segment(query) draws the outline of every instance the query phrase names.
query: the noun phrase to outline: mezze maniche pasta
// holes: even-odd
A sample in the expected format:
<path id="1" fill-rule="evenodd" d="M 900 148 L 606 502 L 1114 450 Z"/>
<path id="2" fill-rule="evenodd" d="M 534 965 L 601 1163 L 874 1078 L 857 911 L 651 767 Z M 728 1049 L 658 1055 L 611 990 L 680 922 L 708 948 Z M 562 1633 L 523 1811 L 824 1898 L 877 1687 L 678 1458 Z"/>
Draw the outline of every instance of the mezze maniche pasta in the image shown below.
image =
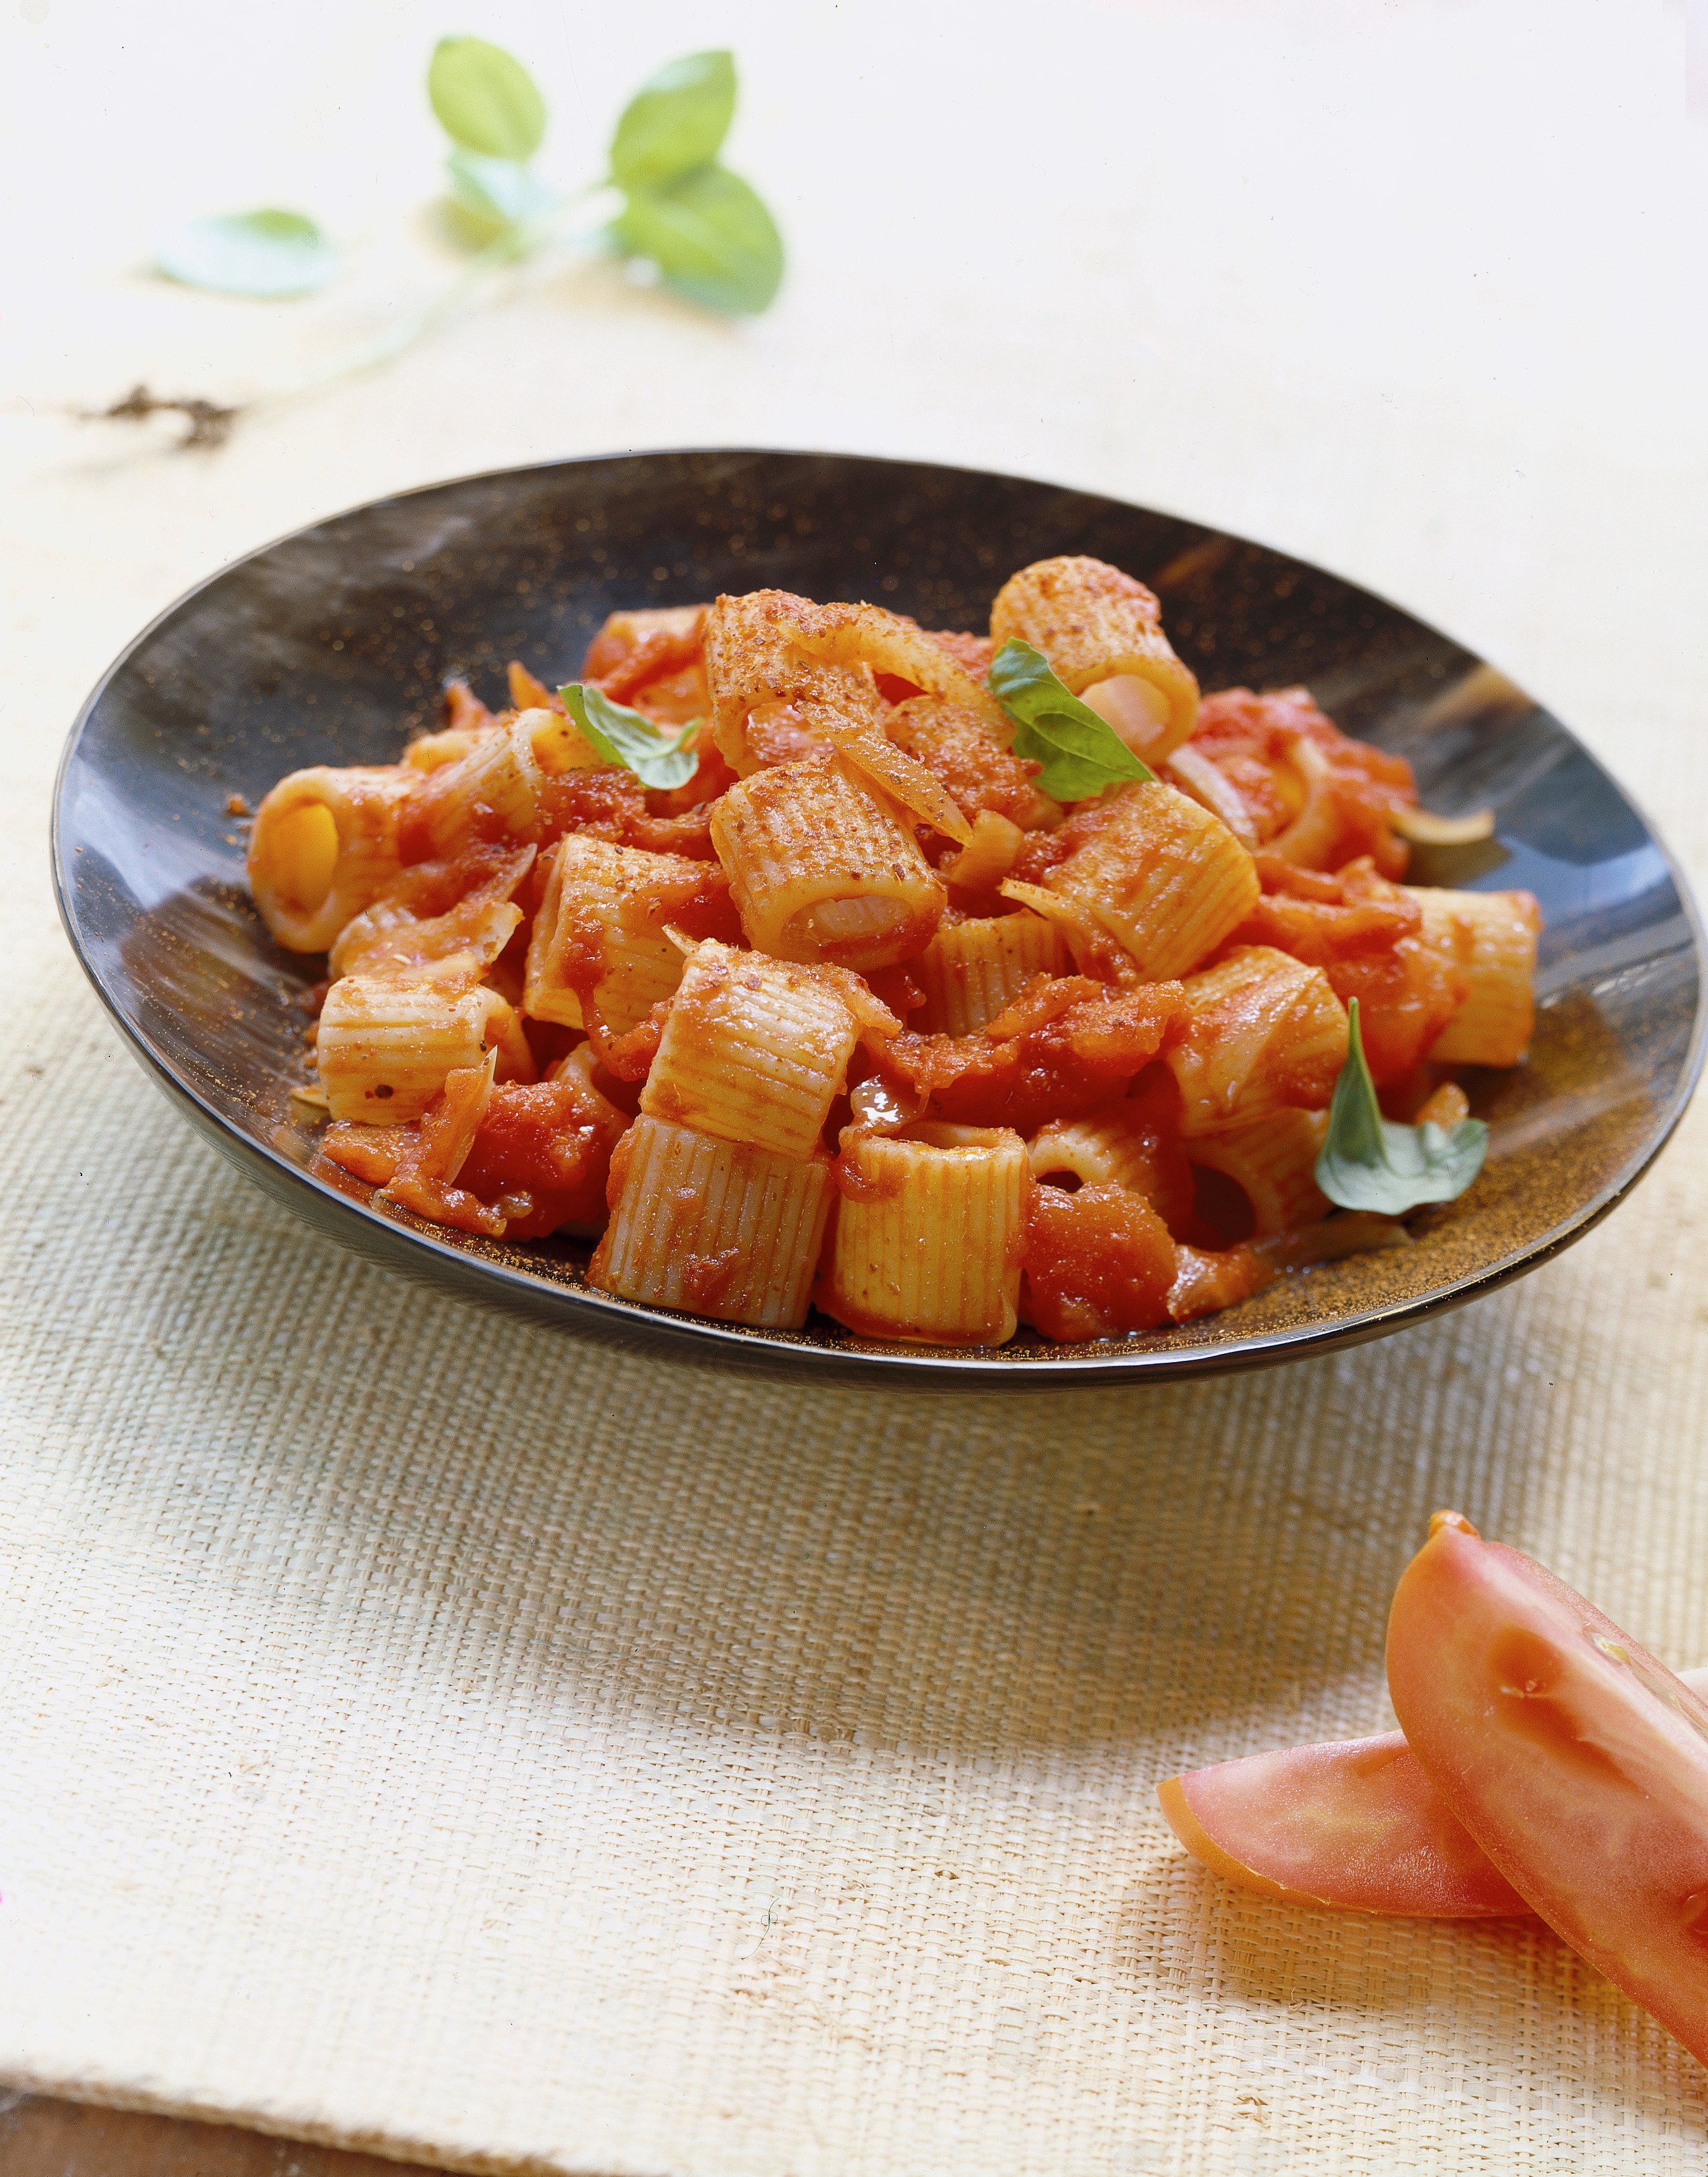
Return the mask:
<path id="1" fill-rule="evenodd" d="M 756 1327 L 799 1328 L 815 1307 L 864 1339 L 1000 1345 L 1023 1327 L 1076 1343 L 1152 1331 L 1236 1302 L 1286 1271 L 1404 1235 L 1384 1219 L 1334 1214 L 1315 1176 L 1356 997 L 1370 1071 L 1389 1117 L 1452 1124 L 1467 1108 L 1453 1069 L 1516 1064 L 1530 1040 L 1538 911 L 1527 893 L 1408 888 L 1408 836 L 1438 837 L 1404 761 L 1344 736 L 1302 687 L 1201 695 L 1143 585 L 1096 559 L 1065 556 L 1022 568 L 996 596 L 988 634 L 930 631 L 884 609 L 760 591 L 690 608 L 614 613 L 560 693 L 513 664 L 504 710 L 450 683 L 441 723 L 386 766 L 302 770 L 273 788 L 254 817 L 248 869 L 257 908 L 279 945 L 329 957 L 314 1047 L 319 1159 L 397 1212 L 506 1241 L 592 1239 L 591 1283 L 624 1299 Z M 1010 690 L 1023 684 L 1080 722 L 1060 755 Z"/>

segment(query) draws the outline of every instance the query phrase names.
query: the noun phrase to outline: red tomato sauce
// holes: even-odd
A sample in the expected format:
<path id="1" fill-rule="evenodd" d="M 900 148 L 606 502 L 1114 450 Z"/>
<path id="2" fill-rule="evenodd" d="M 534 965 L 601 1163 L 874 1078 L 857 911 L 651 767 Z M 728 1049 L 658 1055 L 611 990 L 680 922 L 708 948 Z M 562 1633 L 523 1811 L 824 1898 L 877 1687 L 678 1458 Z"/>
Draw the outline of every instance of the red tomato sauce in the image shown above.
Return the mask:
<path id="1" fill-rule="evenodd" d="M 1000 1030 L 1018 1015 L 1040 983 L 1051 1004 L 1071 1000 L 1055 1017 L 1007 1036 L 989 1031 L 965 1038 L 902 1033 L 876 1053 L 881 1067 L 930 1095 L 933 1116 L 954 1123 L 1012 1128 L 1026 1136 L 1052 1119 L 1080 1116 L 1121 1091 L 1159 1051 L 1180 1010 L 1178 983 L 1150 984 L 1130 992 L 1108 993 L 1083 978 L 1061 978 L 1049 985 L 1040 977 L 991 1028 Z"/>
<path id="2" fill-rule="evenodd" d="M 1028 1215 L 1023 1316 L 1047 1337 L 1072 1344 L 1154 1329 L 1169 1320 L 1169 1296 L 1176 1273 L 1176 1247 L 1156 1211 L 1138 1194 L 1115 1186 L 1083 1187 L 1072 1193 L 1047 1185 L 1034 1189 Z"/>

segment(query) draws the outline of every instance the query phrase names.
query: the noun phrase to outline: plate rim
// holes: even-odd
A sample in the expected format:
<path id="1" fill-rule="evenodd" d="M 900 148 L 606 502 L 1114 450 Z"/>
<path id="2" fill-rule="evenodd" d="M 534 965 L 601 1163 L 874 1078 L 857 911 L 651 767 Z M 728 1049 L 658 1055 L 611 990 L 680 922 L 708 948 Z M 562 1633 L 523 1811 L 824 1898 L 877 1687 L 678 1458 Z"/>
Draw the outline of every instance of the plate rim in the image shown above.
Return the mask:
<path id="1" fill-rule="evenodd" d="M 359 514 L 473 485 L 629 461 L 703 459 L 828 461 L 877 467 L 909 468 L 1070 493 L 1225 535 L 1345 584 L 1412 621 L 1418 615 L 1334 567 L 1181 514 L 1049 478 L 969 466 L 819 448 L 682 445 L 573 456 L 464 472 L 352 503 L 274 536 L 203 576 L 152 616 L 114 656 L 79 707 L 60 753 L 49 803 L 50 862 L 56 907 L 74 956 L 146 1076 L 226 1159 L 309 1223 L 396 1273 L 509 1314 L 521 1312 L 561 1331 L 692 1365 L 737 1366 L 793 1380 L 856 1382 L 864 1388 L 1031 1390 L 1179 1380 L 1266 1369 L 1365 1343 L 1482 1298 L 1558 1257 L 1610 1215 L 1653 1166 L 1683 1119 L 1708 1057 L 1708 941 L 1689 878 L 1661 832 L 1614 774 L 1563 720 L 1549 717 L 1625 800 L 1667 869 L 1688 932 L 1698 979 L 1689 1039 L 1676 1086 L 1649 1139 L 1596 1192 L 1542 1235 L 1447 1288 L 1330 1320 L 1205 1345 L 1090 1354 L 1070 1346 L 1035 1356 L 999 1350 L 825 1345 L 659 1308 L 534 1276 L 476 1250 L 458 1247 L 343 1194 L 236 1127 L 178 1072 L 127 1016 L 81 938 L 64 836 L 67 787 L 85 733 L 108 690 L 139 650 L 206 591 L 249 563 Z"/>

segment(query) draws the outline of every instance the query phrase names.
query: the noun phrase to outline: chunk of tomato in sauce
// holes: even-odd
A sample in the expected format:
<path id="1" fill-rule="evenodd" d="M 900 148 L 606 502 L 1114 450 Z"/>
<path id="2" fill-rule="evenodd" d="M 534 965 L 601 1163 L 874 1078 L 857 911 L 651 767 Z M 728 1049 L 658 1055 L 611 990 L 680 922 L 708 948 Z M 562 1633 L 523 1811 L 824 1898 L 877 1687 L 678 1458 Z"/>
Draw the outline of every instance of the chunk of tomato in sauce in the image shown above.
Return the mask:
<path id="1" fill-rule="evenodd" d="M 576 1072 L 560 1078 L 532 1084 L 501 1083 L 493 1090 L 489 1106 L 458 1176 L 460 1186 L 488 1203 L 527 1201 L 506 1223 L 505 1237 L 514 1240 L 541 1238 L 568 1226 L 597 1230 L 606 1219 L 605 1190 L 612 1152 L 628 1121 Z"/>
<path id="2" fill-rule="evenodd" d="M 1369 856 L 1351 862 L 1330 876 L 1294 870 L 1272 855 L 1259 854 L 1257 863 L 1265 892 L 1231 942 L 1269 945 L 1322 970 L 1342 1004 L 1358 998 L 1366 1059 L 1379 1089 L 1396 1084 L 1422 1063 L 1428 1050 L 1464 1002 L 1470 985 L 1458 968 L 1422 936 L 1422 914 L 1414 898 L 1379 875 Z"/>
<path id="3" fill-rule="evenodd" d="M 1033 1189 L 1028 1216 L 1021 1311 L 1023 1318 L 1050 1339 L 1072 1344 L 1155 1329 L 1169 1319 L 1169 1297 L 1176 1274 L 1176 1247 L 1160 1215 L 1141 1195 L 1116 1185 L 1086 1185 L 1072 1192 L 1045 1184 Z"/>
<path id="4" fill-rule="evenodd" d="M 983 1031 L 966 1037 L 904 1032 L 885 1045 L 877 1058 L 883 1069 L 930 1097 L 934 1115 L 957 1124 L 1009 1127 L 1029 1135 L 1050 1121 L 1081 1116 L 1121 1093 L 1156 1055 L 1180 1013 L 1181 985 L 1174 981 L 1148 985 L 1130 991 L 1112 992 L 1084 977 L 1038 977 Z"/>

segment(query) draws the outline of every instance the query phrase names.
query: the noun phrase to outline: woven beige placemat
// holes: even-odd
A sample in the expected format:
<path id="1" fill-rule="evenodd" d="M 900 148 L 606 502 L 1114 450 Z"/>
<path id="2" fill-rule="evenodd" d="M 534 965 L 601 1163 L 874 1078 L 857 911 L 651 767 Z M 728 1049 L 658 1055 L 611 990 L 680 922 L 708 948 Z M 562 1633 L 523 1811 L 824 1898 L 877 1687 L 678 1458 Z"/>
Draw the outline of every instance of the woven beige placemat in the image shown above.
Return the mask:
<path id="1" fill-rule="evenodd" d="M 1018 468 L 1181 508 L 1327 559 L 1453 628 L 1558 705 L 1708 870 L 1701 405 L 1667 336 L 1673 183 L 1661 14 L 1497 0 L 1463 8 L 1106 0 L 992 1 L 977 51 L 954 8 L 727 9 L 751 83 L 737 162 L 778 190 L 798 267 L 778 315 L 734 332 L 592 271 L 565 276 L 322 405 L 248 429 L 213 463 L 156 457 L 48 416 L 52 401 L 222 385 L 269 351 L 310 357 L 423 283 L 424 259 L 366 258 L 325 302 L 255 313 L 109 276 L 169 210 L 307 198 L 334 168 L 412 202 L 435 152 L 401 68 L 447 25 L 424 1 L 303 0 L 281 43 L 269 10 L 229 17 L 216 46 L 169 0 L 140 40 L 55 7 L 8 137 L 89 203 L 31 189 L 44 262 L 0 415 L 4 809 L 0 1262 L 0 2077 L 76 2096 L 220 2115 L 461 2168 L 660 2177 L 1698 2176 L 1708 2163 L 1705 2074 L 1538 1928 L 1385 1923 L 1269 1907 L 1199 1876 L 1160 1821 L 1153 1784 L 1181 1765 L 1387 1722 L 1380 1642 L 1391 1582 L 1439 1503 L 1547 1560 L 1674 1664 L 1708 1661 L 1707 1110 L 1608 1225 L 1555 1265 L 1459 1315 L 1338 1358 L 1185 1389 L 960 1399 L 811 1391 L 675 1372 L 479 1314 L 350 1259 L 270 1206 L 182 1127 L 123 1053 L 57 936 L 41 852 L 53 756 L 78 698 L 147 615 L 235 551 L 369 492 L 548 454 L 669 442 L 838 444 Z M 630 11 L 565 50 L 561 12 L 521 1 L 491 27 L 543 68 L 559 112 L 602 115 L 659 56 L 711 35 L 690 9 Z M 1068 134 L 1016 168 L 1005 222 L 987 216 L 1002 51 L 1026 50 L 1029 91 Z M 154 116 L 155 161 L 103 121 L 63 157 L 65 113 Z M 235 67 L 268 84 L 265 126 L 214 79 Z M 813 70 L 837 95 L 802 112 L 787 91 Z"/>
<path id="2" fill-rule="evenodd" d="M 1704 2164 L 1705 2075 L 1657 2028 L 1536 1926 L 1396 1924 L 1271 1907 L 1200 1876 L 1161 1824 L 1151 1787 L 1181 1764 L 1385 1724 L 1379 1643 L 1391 1581 L 1438 1503 L 1541 1554 L 1677 1663 L 1708 1656 L 1708 1504 L 1700 1389 L 1708 1340 L 1697 1285 L 1708 1129 L 1699 1122 L 1617 1220 L 1555 1267 L 1460 1316 L 1344 1357 L 1186 1390 L 958 1400 L 761 1388 L 614 1356 L 419 1292 L 304 1234 L 188 1136 L 127 1061 L 68 968 L 55 962 L 4 1090 L 17 1211 L 9 1221 L 0 1875 L 0 2073 L 47 2089 L 221 2114 L 475 2169 L 707 2173 L 1083 2172 L 1695 2172 Z"/>

